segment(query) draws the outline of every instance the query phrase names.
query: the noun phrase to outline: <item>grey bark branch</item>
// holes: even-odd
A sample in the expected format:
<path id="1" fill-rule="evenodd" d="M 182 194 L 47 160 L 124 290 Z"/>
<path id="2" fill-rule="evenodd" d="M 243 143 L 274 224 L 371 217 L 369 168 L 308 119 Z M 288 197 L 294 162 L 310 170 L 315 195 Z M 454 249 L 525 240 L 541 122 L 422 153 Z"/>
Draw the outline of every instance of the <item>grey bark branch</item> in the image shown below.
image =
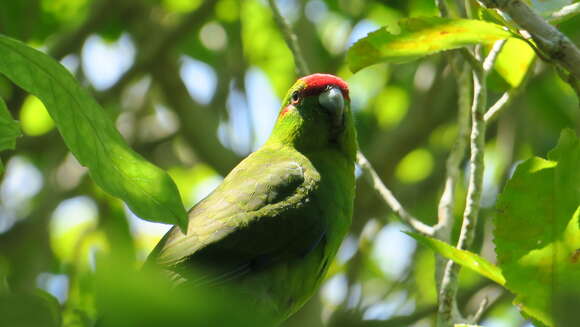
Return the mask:
<path id="1" fill-rule="evenodd" d="M 561 22 L 565 21 L 579 14 L 580 14 L 580 3 L 578 2 L 577 2 L 564 7 L 557 11 L 553 13 L 547 18 L 550 23 L 557 24 Z"/>
<path id="2" fill-rule="evenodd" d="M 531 9 L 527 4 L 520 0 L 479 0 L 480 3 L 489 8 L 496 8 L 509 15 L 515 23 L 528 32 L 537 44 L 539 49 L 547 55 L 550 59 L 559 64 L 565 69 L 575 76 L 576 80 L 580 80 L 580 51 L 571 40 Z"/>
<path id="3" fill-rule="evenodd" d="M 535 62 L 533 61 L 530 65 L 525 75 L 519 85 L 513 88 L 506 92 L 485 112 L 484 117 L 486 124 L 488 124 L 492 122 L 498 117 L 500 113 L 512 103 L 513 99 L 517 97 L 523 89 L 532 75 L 533 75 L 533 66 Z"/>
<path id="4" fill-rule="evenodd" d="M 363 176 L 367 182 L 371 185 L 382 198 L 401 219 L 404 223 L 412 228 L 416 231 L 426 235 L 433 236 L 434 232 L 432 227 L 423 223 L 405 210 L 389 189 L 385 186 L 376 172 L 372 167 L 369 161 L 368 161 L 360 151 L 357 154 L 357 161 L 363 173 Z"/>
<path id="5" fill-rule="evenodd" d="M 471 153 L 469 165 L 470 171 L 466 200 L 459 240 L 456 247 L 465 250 L 469 249 L 473 242 L 475 230 L 477 223 L 483 189 L 484 158 L 485 136 L 486 122 L 484 118 L 487 103 L 486 77 L 506 41 L 497 41 L 487 57 L 482 60 L 482 70 L 473 69 L 473 99 L 471 111 L 471 124 L 470 147 Z M 455 299 L 457 292 L 460 266 L 452 261 L 448 261 L 443 274 L 439 295 L 438 326 L 451 326 L 459 320 L 463 320 L 459 313 Z"/>
<path id="6" fill-rule="evenodd" d="M 459 100 L 458 106 L 459 110 L 458 117 L 458 134 L 457 139 L 447 158 L 446 167 L 447 175 L 445 181 L 445 187 L 438 206 L 438 223 L 436 227 L 438 238 L 446 242 L 450 242 L 451 229 L 454 221 L 453 212 L 455 200 L 455 196 L 456 184 L 460 177 L 460 168 L 465 154 L 469 132 L 470 123 L 469 116 L 471 100 L 470 99 L 472 91 L 470 80 L 470 70 L 465 64 L 463 70 L 458 73 Z M 438 276 L 438 281 L 440 281 L 442 276 Z"/>
<path id="7" fill-rule="evenodd" d="M 503 39 L 505 40 L 500 40 L 494 43 L 489 53 L 485 59 L 482 66 L 485 73 L 485 74 L 489 73 L 492 69 L 497 58 L 507 41 L 507 39 Z"/>

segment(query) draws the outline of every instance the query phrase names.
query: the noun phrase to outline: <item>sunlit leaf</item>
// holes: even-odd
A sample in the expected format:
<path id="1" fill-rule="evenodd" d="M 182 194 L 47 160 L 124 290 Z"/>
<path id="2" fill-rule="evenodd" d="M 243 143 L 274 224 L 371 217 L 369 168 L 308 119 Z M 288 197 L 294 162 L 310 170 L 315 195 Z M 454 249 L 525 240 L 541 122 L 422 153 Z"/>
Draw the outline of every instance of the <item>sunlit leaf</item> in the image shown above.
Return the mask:
<path id="1" fill-rule="evenodd" d="M 186 12 L 190 12 L 194 10 L 200 5 L 202 1 L 198 0 L 162 0 L 162 4 L 168 11 L 175 12 L 183 13 Z"/>
<path id="2" fill-rule="evenodd" d="M 239 11 L 240 11 L 239 7 L 240 5 L 238 1 L 234 0 L 222 0 L 217 3 L 215 11 L 216 13 L 216 17 L 220 20 L 226 22 L 232 22 L 239 18 Z"/>
<path id="3" fill-rule="evenodd" d="M 506 43 L 498 56 L 494 67 L 497 71 L 512 87 L 516 87 L 520 85 L 535 56 L 535 53 L 529 45 L 520 39 L 510 38 Z"/>
<path id="4" fill-rule="evenodd" d="M 414 150 L 405 156 L 400 162 L 396 169 L 396 177 L 401 181 L 405 183 L 413 183 L 418 182 L 428 177 L 431 173 L 433 169 L 434 161 L 432 154 L 427 150 L 423 148 Z"/>
<path id="5" fill-rule="evenodd" d="M 19 42 L 4 36 L 0 36 L 0 72 L 24 89 L 41 99 L 55 122 L 66 144 L 81 164 L 88 167 L 92 178 L 101 187 L 116 197 L 122 198 L 137 215 L 144 219 L 155 221 L 178 224 L 183 228 L 187 225 L 187 216 L 175 183 L 165 172 L 144 159 L 138 154 L 130 149 L 108 116 L 90 95 L 81 87 L 64 67 L 48 56 Z"/>
<path id="6" fill-rule="evenodd" d="M 383 89 L 376 98 L 375 103 L 375 113 L 379 124 L 383 127 L 388 127 L 398 124 L 407 112 L 410 102 L 408 92 L 403 88 L 392 86 L 384 87 Z"/>
<path id="7" fill-rule="evenodd" d="M 5 103 L 1 97 L 0 100 L 0 151 L 8 149 L 14 149 L 16 140 L 21 134 L 19 127 L 18 122 L 14 121 L 11 116 L 7 108 Z M 3 167 L 0 161 L 0 174 L 3 170 Z"/>
<path id="8" fill-rule="evenodd" d="M 478 20 L 456 19 L 450 19 L 434 17 L 425 17 L 421 18 L 412 18 L 399 21 L 401 32 L 397 34 L 391 34 L 385 27 L 378 29 L 356 43 L 348 50 L 347 59 L 351 71 L 357 71 L 368 66 L 381 62 L 405 62 L 442 51 L 449 50 L 480 43 L 489 43 L 501 39 L 510 38 L 511 34 L 498 25 Z"/>
<path id="9" fill-rule="evenodd" d="M 515 300 L 527 315 L 549 326 L 566 326 L 577 313 L 568 303 L 570 298 L 580 298 L 580 228 L 578 220 L 580 213 L 580 171 L 577 166 L 580 161 L 580 141 L 572 130 L 564 130 L 557 147 L 548 154 L 548 160 L 536 157 L 530 159 L 519 165 L 500 197 L 497 205 L 498 213 L 495 223 L 495 241 L 499 264 L 506 279 L 506 287 L 517 295 Z"/>
<path id="10" fill-rule="evenodd" d="M 20 112 L 20 119 L 23 131 L 26 135 L 33 136 L 37 136 L 42 135 L 52 130 L 55 125 L 44 105 L 36 96 L 30 95 L 25 99 Z"/>
<path id="11" fill-rule="evenodd" d="M 474 253 L 467 251 L 458 249 L 442 241 L 416 233 L 407 233 L 421 243 L 430 247 L 441 255 L 490 279 L 501 285 L 505 285 L 505 280 L 502 274 L 501 269 Z"/>

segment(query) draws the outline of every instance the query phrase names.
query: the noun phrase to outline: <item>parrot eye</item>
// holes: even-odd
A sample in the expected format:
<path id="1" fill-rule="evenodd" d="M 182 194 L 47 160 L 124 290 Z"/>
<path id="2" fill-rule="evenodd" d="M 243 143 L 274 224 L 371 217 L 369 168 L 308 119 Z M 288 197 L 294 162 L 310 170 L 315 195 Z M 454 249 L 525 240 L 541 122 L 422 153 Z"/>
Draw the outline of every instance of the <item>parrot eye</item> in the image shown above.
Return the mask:
<path id="1" fill-rule="evenodd" d="M 293 104 L 297 104 L 300 100 L 300 95 L 298 91 L 295 91 L 291 96 L 291 103 Z"/>
<path id="2" fill-rule="evenodd" d="M 318 100 L 320 105 L 336 118 L 336 119 L 341 120 L 343 115 L 344 109 L 344 98 L 342 93 L 339 88 L 332 86 L 329 89 L 319 95 Z"/>

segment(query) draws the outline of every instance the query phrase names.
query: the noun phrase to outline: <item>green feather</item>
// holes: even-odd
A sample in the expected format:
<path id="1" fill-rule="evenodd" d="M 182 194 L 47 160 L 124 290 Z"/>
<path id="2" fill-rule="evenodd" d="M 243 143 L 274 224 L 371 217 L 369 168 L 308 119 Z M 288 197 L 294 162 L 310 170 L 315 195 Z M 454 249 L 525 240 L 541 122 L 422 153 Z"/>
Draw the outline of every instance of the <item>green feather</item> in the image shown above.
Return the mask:
<path id="1" fill-rule="evenodd" d="M 305 83 L 299 80 L 290 90 L 283 103 L 286 112 L 280 115 L 271 137 L 263 147 L 249 156 L 230 172 L 221 185 L 190 210 L 188 232 L 184 234 L 177 228 L 172 228 L 160 242 L 149 257 L 149 261 L 166 269 L 179 284 L 219 285 L 228 288 L 232 280 L 260 310 L 267 310 L 281 321 L 300 308 L 319 286 L 349 227 L 353 209 L 354 187 L 354 161 L 356 149 L 355 132 L 348 102 L 344 116 L 344 125 L 338 133 L 326 113 L 318 106 L 317 95 L 304 97 L 300 102 L 290 107 L 292 92 L 305 89 Z"/>

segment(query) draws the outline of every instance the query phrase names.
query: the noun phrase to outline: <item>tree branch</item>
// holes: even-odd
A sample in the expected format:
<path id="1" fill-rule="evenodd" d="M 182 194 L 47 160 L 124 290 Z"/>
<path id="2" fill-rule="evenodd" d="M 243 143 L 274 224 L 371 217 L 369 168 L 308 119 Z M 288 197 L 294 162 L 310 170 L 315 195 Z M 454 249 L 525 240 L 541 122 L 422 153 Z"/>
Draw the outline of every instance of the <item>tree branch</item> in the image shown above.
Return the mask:
<path id="1" fill-rule="evenodd" d="M 470 171 L 466 202 L 460 236 L 456 247 L 465 250 L 470 248 L 473 242 L 475 229 L 477 222 L 483 186 L 485 131 L 485 122 L 484 117 L 487 95 L 485 82 L 486 78 L 486 71 L 473 70 L 473 75 L 474 95 L 471 113 L 472 126 L 470 140 L 470 147 L 471 153 L 469 167 L 470 165 Z M 458 287 L 458 274 L 461 267 L 452 261 L 448 261 L 444 272 L 439 295 L 438 322 L 438 326 L 446 327 L 451 326 L 459 319 L 455 299 Z M 484 62 L 492 59 L 486 58 Z"/>
<path id="2" fill-rule="evenodd" d="M 451 231 L 454 219 L 453 210 L 454 209 L 456 184 L 460 177 L 460 169 L 466 150 L 470 124 L 469 116 L 472 90 L 470 82 L 470 68 L 465 64 L 462 71 L 458 73 L 459 101 L 458 105 L 459 109 L 458 118 L 458 135 L 455 143 L 447 159 L 446 166 L 447 176 L 445 180 L 445 187 L 438 206 L 438 223 L 436 227 L 437 238 L 446 242 L 450 242 Z M 437 281 L 439 282 L 442 276 L 438 276 Z"/>
<path id="3" fill-rule="evenodd" d="M 498 116 L 505 108 L 509 106 L 515 97 L 517 97 L 527 83 L 533 73 L 533 68 L 534 60 L 528 69 L 519 85 L 513 88 L 506 92 L 485 112 L 484 119 L 487 125 L 488 124 L 495 120 Z"/>
<path id="4" fill-rule="evenodd" d="M 503 39 L 503 40 L 496 41 L 492 47 L 492 48 L 485 59 L 482 66 L 485 73 L 486 75 L 490 72 L 494 65 L 495 61 L 496 61 L 499 54 L 503 48 L 507 41 L 507 39 Z"/>
<path id="5" fill-rule="evenodd" d="M 284 38 L 293 55 L 295 62 L 298 75 L 303 76 L 310 74 L 310 70 L 309 69 L 298 42 L 297 36 L 292 30 L 290 26 L 285 19 L 281 14 L 274 0 L 268 0 L 270 6 L 274 15 L 275 20 L 278 26 L 283 33 Z"/>
<path id="6" fill-rule="evenodd" d="M 542 51 L 549 56 L 550 59 L 559 64 L 565 69 L 575 76 L 576 80 L 580 80 L 580 51 L 573 42 L 556 28 L 547 22 L 540 16 L 530 8 L 527 4 L 520 0 L 477 0 L 488 8 L 496 8 L 508 14 L 512 19 L 515 22 L 529 33 Z"/>
<path id="7" fill-rule="evenodd" d="M 407 212 L 402 206 L 392 193 L 382 182 L 380 178 L 369 162 L 360 151 L 357 154 L 357 162 L 363 172 L 363 176 L 365 179 L 375 190 L 381 197 L 401 219 L 402 223 L 403 222 L 418 232 L 426 235 L 433 236 L 434 232 L 432 227 L 425 224 Z"/>
<path id="8" fill-rule="evenodd" d="M 435 0 L 435 2 L 437 6 L 440 13 L 441 17 L 448 17 L 449 15 L 449 11 L 447 6 L 445 2 L 445 0 Z"/>
<path id="9" fill-rule="evenodd" d="M 572 4 L 565 6 L 559 10 L 551 14 L 547 19 L 550 23 L 555 24 L 557 24 L 572 18 L 573 17 L 579 14 L 580 14 L 580 3 L 577 2 Z"/>

